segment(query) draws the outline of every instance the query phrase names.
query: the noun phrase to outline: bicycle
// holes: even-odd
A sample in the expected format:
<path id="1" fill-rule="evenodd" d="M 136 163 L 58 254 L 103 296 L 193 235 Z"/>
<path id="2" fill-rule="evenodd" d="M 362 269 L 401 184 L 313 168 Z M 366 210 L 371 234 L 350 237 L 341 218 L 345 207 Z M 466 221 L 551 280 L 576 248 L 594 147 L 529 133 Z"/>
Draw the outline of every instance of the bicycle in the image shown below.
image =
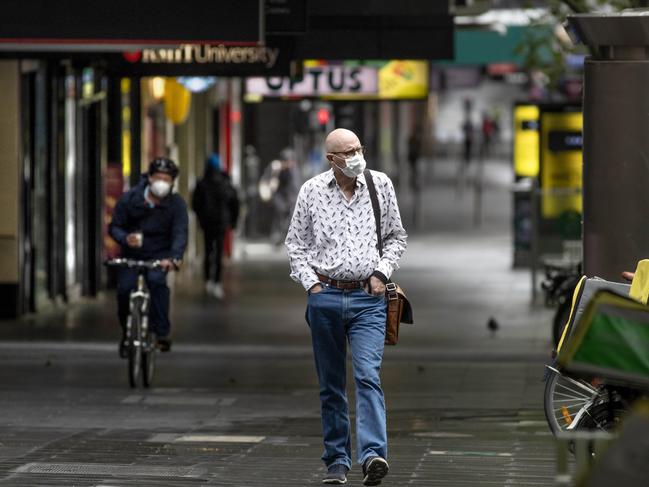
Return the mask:
<path id="1" fill-rule="evenodd" d="M 144 387 L 149 388 L 153 381 L 155 371 L 156 341 L 155 335 L 149 327 L 148 318 L 149 314 L 150 294 L 146 282 L 146 274 L 148 270 L 162 269 L 161 260 L 148 261 L 122 258 L 117 258 L 104 262 L 108 266 L 133 268 L 137 269 L 137 284 L 135 289 L 130 292 L 129 301 L 129 313 L 126 325 L 126 334 L 129 384 L 134 389 L 141 380 Z"/>
<path id="2" fill-rule="evenodd" d="M 597 331 L 591 332 L 589 328 L 605 326 L 610 321 L 610 331 L 614 331 L 613 336 L 623 333 L 624 325 L 632 329 L 645 326 L 647 310 L 645 305 L 627 297 L 630 293 L 630 285 L 608 282 L 601 279 L 584 279 L 578 284 L 574 299 L 574 311 L 567 323 L 558 351 L 564 354 L 558 356 L 558 363 L 547 367 L 544 409 L 552 433 L 556 435 L 563 431 L 586 430 L 608 431 L 616 427 L 637 399 L 647 394 L 649 387 L 645 372 L 638 374 L 625 370 L 626 362 L 620 359 L 630 354 L 632 360 L 645 360 L 644 356 L 637 359 L 635 349 L 629 345 L 638 339 L 622 341 L 615 347 L 609 335 L 605 348 L 612 350 L 611 355 L 622 364 L 611 365 L 601 353 L 593 354 L 586 365 L 574 364 L 574 356 L 583 361 L 583 355 L 576 355 L 587 331 L 590 337 L 585 349 L 602 340 Z M 583 328 L 578 337 L 574 338 L 573 325 Z M 563 350 L 564 341 L 568 341 L 568 350 Z M 644 347 L 638 347 L 638 354 Z M 586 315 L 582 322 L 582 314 Z"/>
<path id="3" fill-rule="evenodd" d="M 567 373 L 558 364 L 546 365 L 544 400 L 544 411 L 550 429 L 554 435 L 564 432 L 585 429 L 609 429 L 618 423 L 622 412 L 628 408 L 624 406 L 631 395 L 629 390 L 619 387 L 612 387 L 600 378 L 590 377 L 582 377 Z M 595 293 L 606 288 L 628 296 L 630 285 L 612 282 L 597 278 L 588 278 L 584 276 L 576 284 L 573 299 L 568 302 L 570 309 L 556 348 L 557 353 L 561 352 L 565 342 L 569 340 L 587 305 Z"/>
<path id="4" fill-rule="evenodd" d="M 553 318 L 552 335 L 554 347 L 558 347 L 564 327 L 569 318 L 572 305 L 571 301 L 574 291 L 582 276 L 581 269 L 581 263 L 573 263 L 561 265 L 557 263 L 545 262 L 545 279 L 540 285 L 545 294 L 545 304 L 549 307 L 557 307 Z"/>

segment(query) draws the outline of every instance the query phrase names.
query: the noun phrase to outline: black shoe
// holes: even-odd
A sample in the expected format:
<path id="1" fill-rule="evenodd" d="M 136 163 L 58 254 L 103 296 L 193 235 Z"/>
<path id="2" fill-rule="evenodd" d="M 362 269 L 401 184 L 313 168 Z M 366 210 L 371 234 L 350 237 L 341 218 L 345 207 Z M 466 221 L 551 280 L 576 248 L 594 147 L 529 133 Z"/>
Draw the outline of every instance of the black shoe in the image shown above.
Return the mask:
<path id="1" fill-rule="evenodd" d="M 378 456 L 374 456 L 367 458 L 363 465 L 363 472 L 364 474 L 363 485 L 370 486 L 375 486 L 380 484 L 382 479 L 386 476 L 389 470 L 389 466 L 386 460 Z"/>
<path id="2" fill-rule="evenodd" d="M 158 337 L 156 343 L 157 348 L 162 352 L 169 352 L 171 348 L 172 341 L 169 338 L 165 337 Z"/>
<path id="3" fill-rule="evenodd" d="M 348 467 L 342 464 L 334 464 L 328 468 L 327 473 L 323 478 L 322 481 L 323 484 L 335 484 L 339 485 L 347 483 L 346 475 L 348 471 Z"/>
<path id="4" fill-rule="evenodd" d="M 123 337 L 119 342 L 118 347 L 118 351 L 120 358 L 127 358 L 128 354 L 128 343 L 125 337 Z"/>

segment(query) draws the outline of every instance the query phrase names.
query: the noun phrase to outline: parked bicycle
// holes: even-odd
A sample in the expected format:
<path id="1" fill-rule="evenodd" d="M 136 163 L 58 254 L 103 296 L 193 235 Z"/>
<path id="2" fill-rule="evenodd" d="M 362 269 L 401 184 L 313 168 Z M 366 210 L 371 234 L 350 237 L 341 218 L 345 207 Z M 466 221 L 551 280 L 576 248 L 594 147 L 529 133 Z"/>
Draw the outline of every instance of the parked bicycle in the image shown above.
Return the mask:
<path id="1" fill-rule="evenodd" d="M 126 325 L 126 344 L 128 364 L 128 379 L 131 387 L 137 387 L 141 380 L 144 387 L 150 387 L 154 379 L 156 356 L 156 338 L 154 332 L 149 326 L 149 316 L 150 294 L 146 282 L 146 275 L 149 270 L 162 268 L 160 260 L 147 261 L 122 258 L 117 258 L 106 261 L 106 266 L 125 267 L 137 269 L 137 287 L 131 291 L 129 298 L 129 313 Z"/>
<path id="2" fill-rule="evenodd" d="M 557 307 L 553 319 L 552 335 L 555 348 L 558 346 L 561 335 L 570 314 L 573 293 L 578 283 L 582 276 L 581 267 L 581 263 L 572 263 L 560 265 L 556 263 L 545 262 L 545 277 L 540 286 L 544 292 L 545 302 L 546 306 L 551 307 Z"/>
<path id="3" fill-rule="evenodd" d="M 630 285 L 611 282 L 600 279 L 583 277 L 576 288 L 571 311 L 557 349 L 559 353 L 558 360 L 547 368 L 544 408 L 548 424 L 555 435 L 563 431 L 588 430 L 610 431 L 618 424 L 634 402 L 649 391 L 649 368 L 644 366 L 649 356 L 641 340 L 645 339 L 645 329 L 649 324 L 649 310 L 646 305 L 626 297 L 630 292 Z"/>

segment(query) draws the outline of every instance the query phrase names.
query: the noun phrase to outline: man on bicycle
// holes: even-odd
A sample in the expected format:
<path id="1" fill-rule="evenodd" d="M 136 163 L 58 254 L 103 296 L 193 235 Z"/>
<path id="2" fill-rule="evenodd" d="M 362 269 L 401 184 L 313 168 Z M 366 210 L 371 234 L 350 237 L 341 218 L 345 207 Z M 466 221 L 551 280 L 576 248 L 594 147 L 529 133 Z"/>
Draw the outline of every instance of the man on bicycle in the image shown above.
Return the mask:
<path id="1" fill-rule="evenodd" d="M 109 232 L 112 238 L 122 246 L 122 257 L 143 260 L 161 260 L 162 269 L 149 270 L 147 274 L 147 285 L 150 291 L 151 299 L 149 320 L 157 337 L 157 345 L 161 351 L 169 351 L 171 346 L 170 334 L 169 307 L 170 293 L 166 280 L 167 272 L 173 268 L 177 268 L 183 256 L 187 242 L 188 217 L 186 204 L 180 195 L 172 192 L 174 182 L 179 172 L 177 165 L 170 159 L 160 157 L 153 160 L 149 166 L 148 174 L 143 174 L 140 182 L 121 197 L 116 205 L 109 228 Z M 119 272 L 117 290 L 119 322 L 122 328 L 122 338 L 119 345 L 120 356 L 126 357 L 126 326 L 129 310 L 129 293 L 137 286 L 137 269 L 121 268 Z"/>

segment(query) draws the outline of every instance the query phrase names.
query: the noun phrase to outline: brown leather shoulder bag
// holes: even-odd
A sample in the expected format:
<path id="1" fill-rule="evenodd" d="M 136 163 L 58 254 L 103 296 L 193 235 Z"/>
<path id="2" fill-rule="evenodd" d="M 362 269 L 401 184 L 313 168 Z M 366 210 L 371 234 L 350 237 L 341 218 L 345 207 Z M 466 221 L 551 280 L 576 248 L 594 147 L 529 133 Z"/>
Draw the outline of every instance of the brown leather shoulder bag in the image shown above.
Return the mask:
<path id="1" fill-rule="evenodd" d="M 385 344 L 388 345 L 395 345 L 398 343 L 400 323 L 414 324 L 411 305 L 404 292 L 396 283 L 389 281 L 386 285 L 387 310 Z M 365 169 L 364 173 L 368 188 L 374 214 L 377 234 L 377 247 L 381 257 L 383 254 L 383 241 L 381 231 L 381 217 L 378 199 L 375 186 L 369 169 Z"/>

